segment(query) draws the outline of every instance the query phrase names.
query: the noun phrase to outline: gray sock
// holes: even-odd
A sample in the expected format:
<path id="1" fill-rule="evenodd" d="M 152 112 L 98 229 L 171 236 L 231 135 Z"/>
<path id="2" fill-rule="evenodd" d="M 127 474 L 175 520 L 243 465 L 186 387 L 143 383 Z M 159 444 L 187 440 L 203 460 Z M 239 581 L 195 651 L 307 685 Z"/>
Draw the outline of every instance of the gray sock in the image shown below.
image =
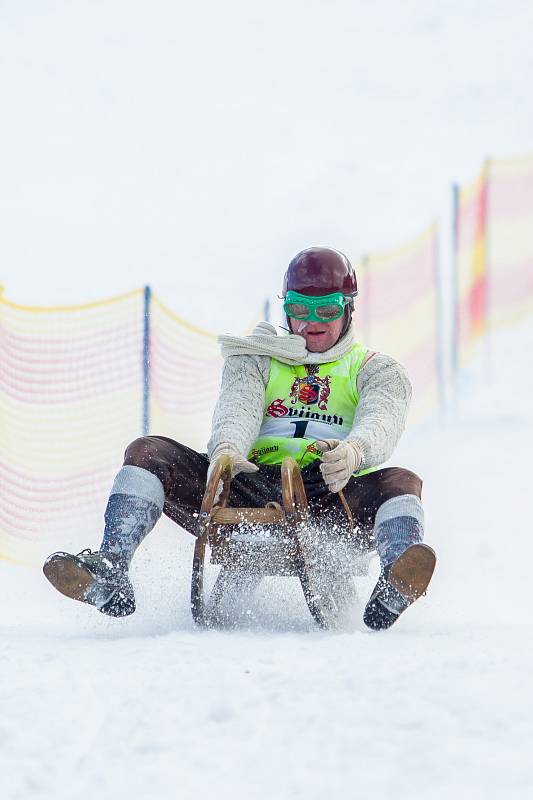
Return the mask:
<path id="1" fill-rule="evenodd" d="M 424 519 L 424 512 L 419 498 L 415 495 L 406 494 L 390 499 L 381 505 L 376 515 L 374 531 L 376 548 L 383 568 L 393 563 L 410 545 L 423 541 Z"/>
<path id="2" fill-rule="evenodd" d="M 165 498 L 162 483 L 154 474 L 142 468 L 130 465 L 126 465 L 120 470 L 115 479 L 105 513 L 105 527 L 100 550 L 118 554 L 130 562 L 138 546 L 152 529 L 162 513 Z"/>

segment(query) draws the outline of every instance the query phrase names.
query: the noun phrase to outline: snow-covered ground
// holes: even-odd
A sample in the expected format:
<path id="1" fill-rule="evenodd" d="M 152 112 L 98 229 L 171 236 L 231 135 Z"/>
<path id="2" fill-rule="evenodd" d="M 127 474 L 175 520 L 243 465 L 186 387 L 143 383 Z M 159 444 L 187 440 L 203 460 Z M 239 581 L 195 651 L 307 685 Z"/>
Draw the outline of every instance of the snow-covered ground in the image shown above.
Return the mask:
<path id="1" fill-rule="evenodd" d="M 249 624 L 234 630 L 204 632 L 194 629 L 187 606 L 192 542 L 189 536 L 163 521 L 140 549 L 133 567 L 139 611 L 126 621 L 110 621 L 94 610 L 57 595 L 37 570 L 0 564 L 0 768 L 3 798 L 144 798 L 148 797 L 317 798 L 332 795 L 384 798 L 527 798 L 533 795 L 533 770 L 531 766 L 533 638 L 530 607 L 531 528 L 527 517 L 533 420 L 530 403 L 533 381 L 517 359 L 533 345 L 532 321 L 495 337 L 492 360 L 499 365 L 491 385 L 468 386 L 453 422 L 412 433 L 401 444 L 392 462 L 411 466 L 425 478 L 426 541 L 435 547 L 440 561 L 429 591 L 389 632 L 378 634 L 363 631 L 360 609 L 347 629 L 332 633 L 318 631 L 311 621 L 295 579 L 272 580 L 254 603 Z M 371 576 L 361 584 L 362 600 L 371 589 Z"/>

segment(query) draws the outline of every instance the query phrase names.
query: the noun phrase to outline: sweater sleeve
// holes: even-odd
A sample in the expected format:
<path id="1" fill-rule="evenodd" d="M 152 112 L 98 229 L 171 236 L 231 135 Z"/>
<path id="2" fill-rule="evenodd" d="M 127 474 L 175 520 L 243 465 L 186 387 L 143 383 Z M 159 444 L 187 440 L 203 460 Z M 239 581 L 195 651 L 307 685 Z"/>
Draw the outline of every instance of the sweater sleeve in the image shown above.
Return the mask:
<path id="1" fill-rule="evenodd" d="M 262 356 L 238 355 L 226 358 L 223 369 L 220 392 L 213 415 L 211 435 L 207 447 L 209 458 L 217 446 L 223 443 L 233 444 L 245 458 L 258 435 L 264 412 L 265 388 L 268 382 L 271 357 Z"/>
<path id="2" fill-rule="evenodd" d="M 363 454 L 363 468 L 379 466 L 390 458 L 404 430 L 412 391 L 410 382 L 404 367 L 393 358 L 384 354 L 377 353 L 372 355 L 359 371 L 357 382 L 359 401 L 352 429 L 347 438 L 357 443 Z"/>

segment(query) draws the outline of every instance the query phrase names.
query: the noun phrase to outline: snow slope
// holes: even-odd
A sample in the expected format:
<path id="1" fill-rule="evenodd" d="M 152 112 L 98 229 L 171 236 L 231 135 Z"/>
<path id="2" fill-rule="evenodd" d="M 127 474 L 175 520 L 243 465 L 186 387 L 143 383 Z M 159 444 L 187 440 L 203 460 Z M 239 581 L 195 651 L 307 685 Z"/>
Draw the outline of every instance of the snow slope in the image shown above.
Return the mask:
<path id="1" fill-rule="evenodd" d="M 333 633 L 316 631 L 293 579 L 274 580 L 253 606 L 249 622 L 235 630 L 203 632 L 193 629 L 187 605 L 191 549 L 190 537 L 163 521 L 142 547 L 133 566 L 139 609 L 132 618 L 117 622 L 55 594 L 38 571 L 0 564 L 0 771 L 4 798 L 128 798 L 165 797 L 272 798 L 323 798 L 326 794 L 380 798 L 527 798 L 533 795 L 533 774 L 530 762 L 533 702 L 530 682 L 533 660 L 529 573 L 533 550 L 526 509 L 530 492 L 531 374 L 519 372 L 517 355 L 533 344 L 532 320 L 497 336 L 493 343 L 493 360 L 499 365 L 490 386 L 475 382 L 465 389 L 453 422 L 415 432 L 403 441 L 393 461 L 415 468 L 424 478 L 428 541 L 438 550 L 438 568 L 428 593 L 386 634 L 364 632 L 359 611 L 348 629 Z M 373 584 L 369 578 L 360 585 L 363 598 Z"/>

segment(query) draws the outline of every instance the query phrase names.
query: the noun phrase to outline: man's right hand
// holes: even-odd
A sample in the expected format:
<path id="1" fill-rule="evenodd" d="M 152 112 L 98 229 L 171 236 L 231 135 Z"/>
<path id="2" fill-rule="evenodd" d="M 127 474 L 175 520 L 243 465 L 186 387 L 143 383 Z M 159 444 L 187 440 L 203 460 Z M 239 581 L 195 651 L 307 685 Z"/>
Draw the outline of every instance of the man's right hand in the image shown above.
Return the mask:
<path id="1" fill-rule="evenodd" d="M 214 468 L 216 461 L 222 456 L 228 456 L 231 464 L 231 474 L 232 478 L 241 472 L 252 473 L 258 471 L 258 466 L 247 460 L 237 449 L 234 445 L 227 443 L 220 443 L 214 450 L 211 455 L 207 476 L 208 480 Z"/>
<path id="2" fill-rule="evenodd" d="M 258 467 L 254 464 L 250 462 L 239 452 L 235 446 L 228 443 L 220 443 L 214 450 L 211 455 L 210 462 L 207 474 L 207 483 L 208 483 L 216 463 L 221 456 L 225 456 L 229 457 L 231 468 L 231 476 L 232 478 L 241 472 L 253 473 L 258 471 Z M 214 503 L 217 503 L 223 490 L 223 483 L 220 479 L 214 499 Z"/>

